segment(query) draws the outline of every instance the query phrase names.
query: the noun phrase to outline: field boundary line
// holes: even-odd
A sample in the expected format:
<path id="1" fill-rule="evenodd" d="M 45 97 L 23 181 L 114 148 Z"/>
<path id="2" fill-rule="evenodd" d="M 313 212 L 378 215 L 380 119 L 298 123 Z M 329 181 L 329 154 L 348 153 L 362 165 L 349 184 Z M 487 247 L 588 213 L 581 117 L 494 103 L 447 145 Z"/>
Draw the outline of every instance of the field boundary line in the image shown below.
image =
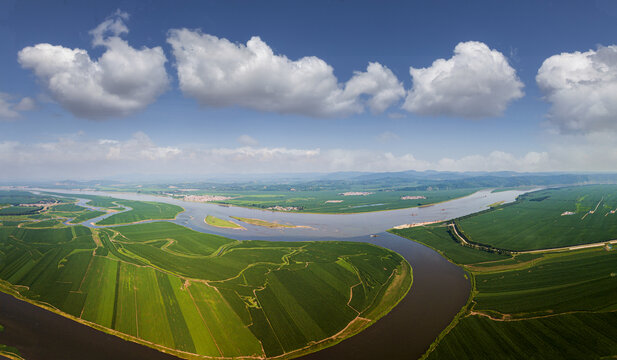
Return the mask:
<path id="1" fill-rule="evenodd" d="M 570 311 L 558 313 L 550 314 L 519 318 L 510 318 L 511 314 L 506 314 L 495 311 L 492 311 L 499 314 L 503 316 L 502 318 L 497 318 L 483 311 L 479 311 L 471 310 L 467 316 L 478 316 L 485 317 L 493 321 L 510 322 L 521 321 L 525 321 L 537 319 L 541 319 L 560 316 L 576 314 L 589 314 L 612 313 L 616 313 L 617 310 L 605 311 L 592 311 L 584 310 Z"/>

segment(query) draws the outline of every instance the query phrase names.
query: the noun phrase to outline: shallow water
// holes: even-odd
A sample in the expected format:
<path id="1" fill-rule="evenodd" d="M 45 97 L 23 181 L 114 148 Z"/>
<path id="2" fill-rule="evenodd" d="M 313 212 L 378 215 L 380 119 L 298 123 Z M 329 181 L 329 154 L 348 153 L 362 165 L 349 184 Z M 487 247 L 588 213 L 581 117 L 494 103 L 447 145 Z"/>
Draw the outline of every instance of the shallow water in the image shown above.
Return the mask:
<path id="1" fill-rule="evenodd" d="M 433 250 L 415 242 L 384 232 L 395 225 L 451 219 L 486 209 L 487 205 L 500 201 L 510 202 L 525 191 L 508 191 L 493 193 L 485 189 L 466 197 L 427 207 L 345 215 L 286 213 L 191 202 L 142 194 L 65 191 L 78 197 L 78 194 L 107 195 L 123 199 L 166 202 L 182 206 L 186 209 L 173 222 L 199 231 L 218 234 L 238 239 L 279 240 L 295 241 L 318 240 L 356 241 L 376 244 L 400 253 L 411 265 L 413 270 L 413 285 L 407 296 L 387 315 L 361 333 L 334 346 L 302 358 L 309 359 L 414 359 L 422 355 L 465 303 L 469 295 L 470 285 L 461 268 L 450 263 Z M 132 359 L 166 359 L 171 357 L 103 333 L 0 293 L 0 323 L 6 327 L 0 335 L 0 342 L 16 347 L 29 359 L 55 359 L 90 358 L 104 346 L 104 356 L 95 358 Z M 272 229 L 242 223 L 246 230 L 223 229 L 207 225 L 204 221 L 206 214 L 224 218 L 231 216 L 255 218 L 289 224 L 310 226 L 312 228 L 290 228 Z M 92 224 L 109 215 L 87 221 L 84 226 L 97 227 Z M 79 201 L 82 206 L 87 201 Z"/>

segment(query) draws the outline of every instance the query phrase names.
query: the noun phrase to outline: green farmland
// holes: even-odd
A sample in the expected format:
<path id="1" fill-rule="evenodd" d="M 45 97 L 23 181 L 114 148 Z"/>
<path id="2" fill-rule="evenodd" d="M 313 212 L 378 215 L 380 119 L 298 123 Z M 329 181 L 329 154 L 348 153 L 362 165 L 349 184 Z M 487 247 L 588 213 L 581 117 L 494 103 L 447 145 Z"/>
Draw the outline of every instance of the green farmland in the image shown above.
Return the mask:
<path id="1" fill-rule="evenodd" d="M 471 241 L 509 250 L 531 250 L 593 243 L 617 239 L 617 197 L 617 185 L 590 185 L 546 190 L 529 193 L 522 196 L 514 203 L 500 206 L 485 212 L 468 216 L 457 220 L 458 227 Z"/>
<path id="2" fill-rule="evenodd" d="M 181 207 L 176 205 L 154 202 L 148 202 L 124 200 L 115 200 L 113 203 L 132 208 L 131 210 L 113 215 L 98 222 L 97 225 L 107 225 L 128 224 L 142 221 L 153 220 L 158 220 L 173 219 L 181 212 L 185 210 Z"/>
<path id="3" fill-rule="evenodd" d="M 468 303 L 425 355 L 426 359 L 465 359 L 488 358 L 510 359 L 529 358 L 545 359 L 562 358 L 614 358 L 617 354 L 617 252 L 609 245 L 574 250 L 550 251 L 514 254 L 498 253 L 461 245 L 445 224 L 391 231 L 396 234 L 430 246 L 467 271 L 472 283 L 472 292 Z M 492 234 L 485 228 L 466 226 L 465 236 L 473 240 L 493 238 L 491 245 L 514 243 L 513 231 L 508 227 L 514 225 L 509 217 L 501 217 L 501 211 L 519 215 L 516 220 L 544 234 L 551 234 L 550 224 L 543 220 L 541 211 L 529 211 L 526 216 L 522 210 L 530 199 L 552 196 L 536 202 L 548 201 L 545 206 L 558 211 L 567 206 L 553 207 L 550 202 L 564 197 L 569 205 L 571 195 L 584 193 L 598 197 L 592 209 L 602 197 L 611 199 L 607 186 L 591 186 L 559 189 L 528 194 L 515 204 L 494 209 L 456 220 L 461 225 L 485 222 L 496 212 L 504 225 L 491 224 Z M 568 242 L 557 237 L 563 236 L 569 239 L 578 234 L 590 231 L 582 221 L 568 233 L 554 231 L 549 238 L 538 236 L 540 244 L 533 248 L 550 247 Z M 532 237 L 533 231 L 521 231 L 521 236 Z M 595 238 L 588 242 L 598 242 L 600 231 Z"/>
<path id="4" fill-rule="evenodd" d="M 187 193 L 183 191 L 182 195 L 200 195 L 204 194 L 231 197 L 227 200 L 213 202 L 217 203 L 245 207 L 295 212 L 320 213 L 357 213 L 388 210 L 407 208 L 437 203 L 469 195 L 480 189 L 478 188 L 447 190 L 413 191 L 370 189 L 362 188 L 362 192 L 371 193 L 367 195 L 354 195 L 344 196 L 343 193 L 352 190 L 336 191 L 327 190 L 315 191 L 253 191 L 231 192 L 211 192 L 197 191 Z M 404 196 L 416 196 L 425 198 L 402 200 Z M 180 193 L 174 197 L 181 198 Z"/>
<path id="5" fill-rule="evenodd" d="M 5 205 L 31 204 L 43 202 L 52 202 L 60 200 L 54 196 L 46 195 L 47 194 L 38 195 L 27 191 L 9 190 L 0 190 L 0 206 Z"/>
<path id="6" fill-rule="evenodd" d="M 92 211 L 88 210 L 78 215 L 72 220 L 71 219 L 71 223 L 76 224 L 82 223 L 86 221 L 103 215 L 107 213 L 100 211 Z"/>
<path id="7" fill-rule="evenodd" d="M 60 313 L 109 333 L 185 358 L 291 358 L 335 344 L 357 333 L 390 311 L 410 289 L 412 280 L 411 268 L 404 259 L 392 251 L 368 244 L 345 242 L 291 242 L 239 241 L 219 236 L 197 232 L 170 222 L 157 222 L 93 229 L 79 225 L 67 226 L 55 218 L 41 220 L 29 219 L 2 222 L 0 229 L 0 290 Z M 142 210 L 152 217 L 152 204 L 139 205 L 118 200 L 113 202 L 131 207 L 137 212 Z M 64 206 L 48 213 L 79 213 L 85 211 L 71 206 Z"/>

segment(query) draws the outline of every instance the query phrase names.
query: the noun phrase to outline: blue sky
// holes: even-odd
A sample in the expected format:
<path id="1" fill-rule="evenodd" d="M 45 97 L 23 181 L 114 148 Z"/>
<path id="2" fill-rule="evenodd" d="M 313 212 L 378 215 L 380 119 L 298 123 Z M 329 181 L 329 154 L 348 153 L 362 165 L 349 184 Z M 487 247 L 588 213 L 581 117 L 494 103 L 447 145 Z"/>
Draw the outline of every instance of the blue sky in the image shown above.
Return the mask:
<path id="1" fill-rule="evenodd" d="M 33 178 L 100 178 L 128 173 L 207 175 L 216 173 L 421 170 L 610 171 L 617 165 L 614 136 L 617 125 L 617 58 L 617 1 L 433 1 L 429 2 L 367 1 L 180 1 L 100 1 L 3 1 L 0 7 L 0 150 L 1 180 Z M 82 48 L 90 59 L 90 70 L 49 66 L 60 57 L 39 44 L 47 44 L 66 53 Z M 245 44 L 255 35 L 273 55 L 254 69 L 233 75 L 252 61 Z M 143 66 L 117 75 L 115 65 L 97 75 L 87 75 L 103 66 L 103 53 L 121 54 L 131 67 L 141 61 Z M 318 79 L 299 76 L 298 59 L 315 56 L 321 62 L 302 65 L 318 72 Z M 80 82 L 57 83 L 62 71 L 79 76 Z M 96 95 L 100 87 L 110 99 L 103 109 Z M 210 75 L 223 73 L 226 79 L 212 82 Z M 409 67 L 426 70 L 412 78 Z M 380 64 L 374 73 L 367 70 L 369 63 Z M 178 78 L 181 69 L 195 78 Z M 97 27 L 102 30 L 99 43 L 95 45 Z M 207 55 L 189 50 L 202 46 Z M 455 59 L 455 47 L 463 54 Z M 374 79 L 386 79 L 377 86 Z"/>

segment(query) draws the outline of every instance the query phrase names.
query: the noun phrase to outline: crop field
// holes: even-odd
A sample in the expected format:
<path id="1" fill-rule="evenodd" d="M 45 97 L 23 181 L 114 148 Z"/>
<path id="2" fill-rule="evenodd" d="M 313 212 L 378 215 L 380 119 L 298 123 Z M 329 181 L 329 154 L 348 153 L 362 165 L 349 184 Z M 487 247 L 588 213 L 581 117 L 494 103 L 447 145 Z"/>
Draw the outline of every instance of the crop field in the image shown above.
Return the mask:
<path id="1" fill-rule="evenodd" d="M 473 289 L 468 303 L 424 356 L 429 359 L 474 358 L 577 358 L 609 358 L 617 355 L 617 251 L 610 245 L 578 249 L 501 255 L 462 245 L 448 233 L 450 228 L 439 224 L 391 232 L 433 247 L 446 257 L 466 270 L 471 278 Z M 530 211 L 527 216 L 516 208 L 527 201 L 547 203 L 547 208 L 561 211 L 566 205 L 559 207 L 548 206 L 559 197 L 566 198 L 571 207 L 576 207 L 570 200 L 572 193 L 577 194 L 581 208 L 586 205 L 583 192 L 596 201 L 591 210 L 595 209 L 600 199 L 613 199 L 609 186 L 593 186 L 545 191 L 530 194 L 514 205 L 498 208 L 456 220 L 460 224 L 473 224 L 475 217 L 489 218 L 491 213 L 509 211 L 529 226 L 537 223 L 526 217 L 541 217 L 542 211 Z M 476 231 L 494 239 L 491 244 L 502 244 L 500 228 L 507 237 L 512 235 L 510 218 L 499 218 L 506 225 L 491 224 L 492 234 L 486 229 L 467 226 L 465 236 L 478 242 Z M 550 224 L 540 218 L 536 230 L 550 234 Z M 565 243 L 560 238 L 539 240 L 545 247 Z M 579 224 L 569 232 L 584 233 L 588 226 L 578 217 Z M 555 231 L 553 236 L 572 236 Z M 532 232 L 524 232 L 521 236 L 532 236 Z"/>
<path id="2" fill-rule="evenodd" d="M 209 215 L 204 219 L 204 220 L 206 224 L 217 227 L 225 228 L 240 229 L 245 229 L 242 226 L 234 222 L 227 220 L 222 219 Z"/>
<path id="3" fill-rule="evenodd" d="M 510 250 L 531 250 L 593 243 L 617 239 L 617 185 L 590 185 L 546 190 L 525 194 L 515 203 L 504 205 L 482 213 L 461 218 L 457 222 L 463 233 L 472 241 Z"/>
<path id="4" fill-rule="evenodd" d="M 183 357 L 195 354 L 215 358 L 285 358 L 297 356 L 334 344 L 362 330 L 392 309 L 411 287 L 412 278 L 410 265 L 396 253 L 370 244 L 343 242 L 291 242 L 239 241 L 215 235 L 200 233 L 170 222 L 157 222 L 93 229 L 79 225 L 67 226 L 54 219 L 38 221 L 4 221 L 0 227 L 0 278 L 3 290 L 71 315 L 78 321 L 93 323 L 134 341 L 143 342 Z M 73 207 L 61 207 L 57 212 L 84 211 Z"/>
<path id="5" fill-rule="evenodd" d="M 201 191 L 189 193 L 199 195 L 204 194 L 231 197 L 231 199 L 222 201 L 214 201 L 216 203 L 282 211 L 320 213 L 357 213 L 397 209 L 413 207 L 437 203 L 468 195 L 480 189 L 474 188 L 472 189 L 440 190 L 422 191 L 409 191 L 374 189 L 363 189 L 362 192 L 371 193 L 366 195 L 352 195 L 346 196 L 342 195 L 346 191 L 332 191 L 328 190 L 314 191 L 253 191 L 214 193 Z M 400 198 L 405 196 L 421 198 L 404 200 Z"/>
<path id="6" fill-rule="evenodd" d="M 80 198 L 89 200 L 86 204 L 90 206 L 104 208 L 108 209 L 117 207 L 114 201 L 119 200 L 108 196 L 104 196 L 81 194 L 70 194 L 50 192 L 45 192 L 46 195 L 54 195 L 68 200 L 73 202 L 76 201 L 76 198 Z"/>
<path id="7" fill-rule="evenodd" d="M 76 216 L 75 217 L 74 219 L 70 221 L 70 223 L 77 224 L 82 223 L 86 221 L 103 215 L 107 213 L 100 211 L 98 211 L 88 210 Z"/>
<path id="8" fill-rule="evenodd" d="M 47 194 L 39 195 L 26 191 L 8 190 L 0 190 L 0 205 L 11 205 L 28 204 L 32 204 L 42 202 L 52 202 L 60 200 L 54 196 L 46 195 Z"/>
<path id="9" fill-rule="evenodd" d="M 7 221 L 34 220 L 45 220 L 22 225 L 26 227 L 62 227 L 64 221 L 71 220 L 68 222 L 74 225 L 105 214 L 105 212 L 99 211 L 93 211 L 70 202 L 76 200 L 67 198 L 62 198 L 55 196 L 44 196 L 30 197 L 18 191 L 19 195 L 4 196 L 5 201 L 11 200 L 15 201 L 22 200 L 59 202 L 58 205 L 49 206 L 45 211 L 43 206 L 37 207 L 11 206 L 0 208 L 0 219 L 6 223 Z M 2 198 L 2 192 L 0 192 L 0 198 Z"/>
<path id="10" fill-rule="evenodd" d="M 394 234 L 414 240 L 434 249 L 457 264 L 472 264 L 485 262 L 502 260 L 508 258 L 508 256 L 483 251 L 479 251 L 466 247 L 460 246 L 453 238 L 449 231 L 448 227 L 444 225 L 430 226 L 426 226 L 403 229 L 393 229 L 389 231 Z"/>
<path id="11" fill-rule="evenodd" d="M 471 316 L 463 318 L 453 330 L 445 337 L 428 357 L 428 359 L 484 359 L 488 358 L 509 359 L 590 359 L 613 358 L 617 351 L 617 312 L 600 312 L 598 313 L 575 313 L 518 321 L 494 321 L 485 317 Z"/>
<path id="12" fill-rule="evenodd" d="M 131 208 L 131 210 L 113 215 L 98 222 L 97 225 L 105 225 L 128 224 L 141 221 L 150 220 L 156 220 L 173 219 L 181 212 L 185 210 L 182 207 L 174 205 L 155 202 L 147 202 L 124 200 L 116 200 L 113 202 Z"/>
<path id="13" fill-rule="evenodd" d="M 0 209 L 0 216 L 22 215 L 26 215 L 35 214 L 39 212 L 42 208 L 43 207 L 18 206 L 9 206 Z"/>
<path id="14" fill-rule="evenodd" d="M 610 251 L 600 248 L 565 253 L 547 254 L 540 258 L 513 267 L 507 271 L 492 272 L 490 268 L 476 274 L 476 286 L 479 293 L 476 297 L 475 310 L 506 314 L 510 318 L 537 316 L 576 311 L 608 311 L 617 310 L 617 251 Z"/>

